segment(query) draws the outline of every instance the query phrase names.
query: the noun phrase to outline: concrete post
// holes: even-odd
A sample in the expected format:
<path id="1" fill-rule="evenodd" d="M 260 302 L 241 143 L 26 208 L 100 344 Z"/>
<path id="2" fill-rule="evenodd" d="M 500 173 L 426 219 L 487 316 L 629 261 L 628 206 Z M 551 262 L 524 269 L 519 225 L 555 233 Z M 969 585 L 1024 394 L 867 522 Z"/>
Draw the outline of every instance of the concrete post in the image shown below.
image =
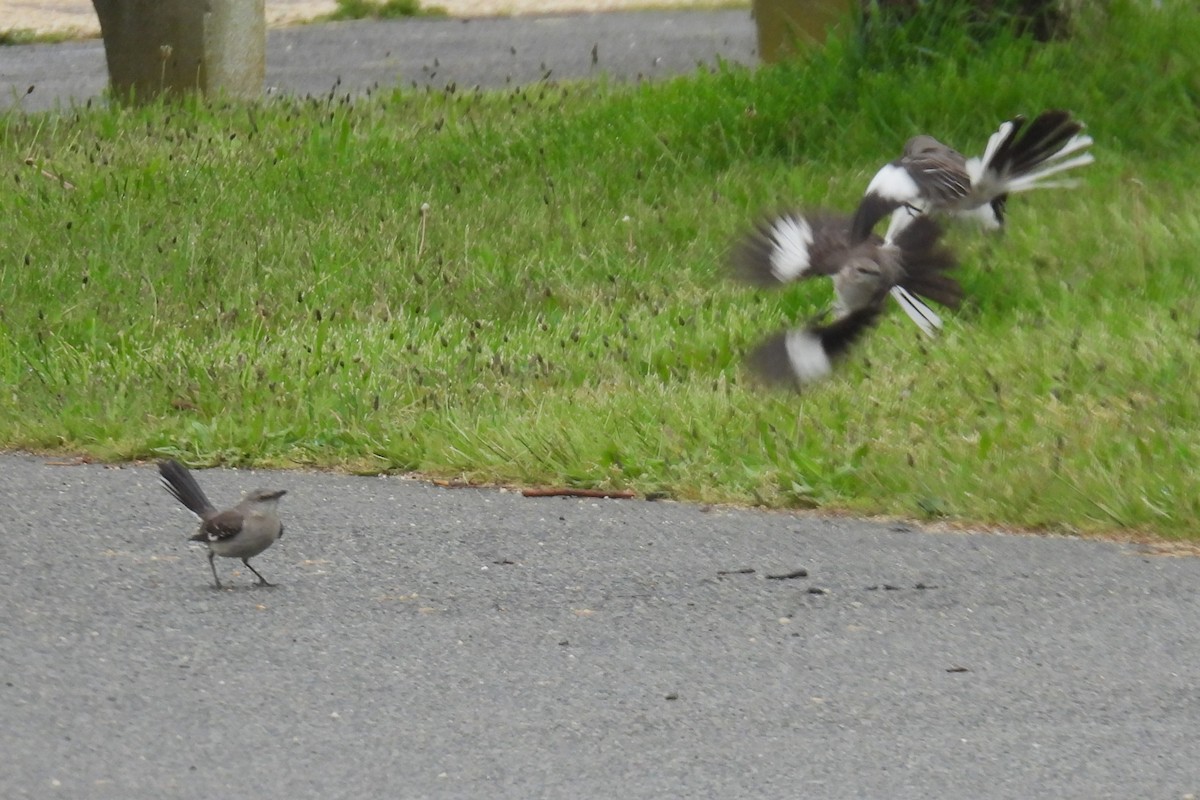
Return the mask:
<path id="1" fill-rule="evenodd" d="M 220 92 L 234 97 L 255 98 L 261 95 L 265 72 L 265 0 L 93 0 L 101 26 L 112 91 L 122 101 L 151 99 L 163 93 L 178 94 L 191 91 Z"/>
<path id="2" fill-rule="evenodd" d="M 752 0 L 752 12 L 756 23 L 759 59 L 767 64 L 779 61 L 796 52 L 796 48 L 813 43 L 824 43 L 830 27 L 839 24 L 852 24 L 852 16 L 855 0 Z"/>

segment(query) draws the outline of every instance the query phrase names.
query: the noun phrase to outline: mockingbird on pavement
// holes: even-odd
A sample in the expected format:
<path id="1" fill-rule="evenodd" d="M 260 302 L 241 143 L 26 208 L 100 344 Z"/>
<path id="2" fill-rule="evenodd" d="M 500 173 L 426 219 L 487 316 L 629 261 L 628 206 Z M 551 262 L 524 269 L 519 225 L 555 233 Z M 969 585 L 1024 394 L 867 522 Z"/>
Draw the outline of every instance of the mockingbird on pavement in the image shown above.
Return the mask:
<path id="1" fill-rule="evenodd" d="M 213 561 L 214 556 L 241 559 L 242 563 L 255 574 L 262 585 L 271 586 L 269 582 L 249 564 L 249 559 L 263 552 L 282 536 L 284 529 L 277 511 L 278 501 L 287 491 L 258 489 L 247 494 L 238 504 L 227 510 L 218 511 L 210 502 L 187 468 L 174 459 L 159 462 L 162 484 L 179 502 L 198 516 L 201 520 L 198 532 L 189 539 L 208 544 L 208 557 L 216 588 L 222 588 Z"/>
<path id="2" fill-rule="evenodd" d="M 919 217 L 893 237 L 881 239 L 868 231 L 862 236 L 854 236 L 849 218 L 831 214 L 794 211 L 767 218 L 733 244 L 729 261 L 736 278 L 766 287 L 823 275 L 832 278 L 836 297 L 833 322 L 779 332 L 759 345 L 747 358 L 752 369 L 769 382 L 793 382 L 803 386 L 829 375 L 834 361 L 877 321 L 889 292 L 925 333 L 932 335 L 942 321 L 919 297 L 955 308 L 961 303 L 962 288 L 947 272 L 956 266 L 954 255 L 937 244 L 943 230 L 931 217 Z"/>
<path id="3" fill-rule="evenodd" d="M 854 236 L 862 237 L 885 215 L 892 213 L 887 235 L 892 238 L 917 215 L 945 213 L 975 217 L 988 229 L 1002 226 L 1007 195 L 1041 188 L 1073 186 L 1073 180 L 1045 180 L 1053 175 L 1092 163 L 1094 157 L 1085 151 L 1094 141 L 1082 133 L 1084 125 L 1063 110 L 1048 110 L 1027 124 L 1023 115 L 1004 122 L 990 138 L 983 156 L 969 159 L 930 136 L 921 134 L 907 141 L 902 156 L 881 168 L 871 180 L 852 224 Z"/>

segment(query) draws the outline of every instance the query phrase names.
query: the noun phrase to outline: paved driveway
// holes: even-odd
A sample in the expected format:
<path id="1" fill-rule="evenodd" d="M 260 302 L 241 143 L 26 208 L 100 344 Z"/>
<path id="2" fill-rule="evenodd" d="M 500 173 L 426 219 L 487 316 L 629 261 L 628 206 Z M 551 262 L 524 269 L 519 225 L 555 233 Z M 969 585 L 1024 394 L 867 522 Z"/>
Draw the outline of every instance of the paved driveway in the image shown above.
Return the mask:
<path id="1" fill-rule="evenodd" d="M 7 798 L 532 798 L 1183 798 L 1199 792 L 1200 559 L 1153 556 L 1134 545 L 1069 539 L 919 532 L 889 525 L 660 502 L 525 498 L 507 491 L 441 488 L 415 480 L 298 473 L 201 472 L 198 478 L 219 505 L 255 485 L 286 488 L 287 536 L 254 563 L 278 588 L 258 588 L 237 562 L 219 562 L 228 591 L 213 590 L 203 550 L 184 542 L 195 523 L 157 484 L 153 467 L 49 466 L 40 457 L 0 456 L 0 673 L 0 796 Z M 805 568 L 808 577 L 770 579 Z"/>
<path id="2" fill-rule="evenodd" d="M 604 74 L 620 80 L 659 79 L 696 69 L 698 64 L 715 65 L 721 59 L 736 63 L 755 64 L 755 28 L 748 11 L 667 11 L 462 20 L 423 18 L 377 22 L 354 22 L 273 29 L 268 34 L 267 91 L 317 95 L 333 91 L 357 94 L 375 86 L 416 85 L 441 89 L 451 82 L 462 88 L 525 84 L 548 78 L 552 80 L 585 78 Z M 0 109 L 16 103 L 24 110 L 43 110 L 99 98 L 107 83 L 103 44 L 97 40 L 48 45 L 0 47 Z"/>

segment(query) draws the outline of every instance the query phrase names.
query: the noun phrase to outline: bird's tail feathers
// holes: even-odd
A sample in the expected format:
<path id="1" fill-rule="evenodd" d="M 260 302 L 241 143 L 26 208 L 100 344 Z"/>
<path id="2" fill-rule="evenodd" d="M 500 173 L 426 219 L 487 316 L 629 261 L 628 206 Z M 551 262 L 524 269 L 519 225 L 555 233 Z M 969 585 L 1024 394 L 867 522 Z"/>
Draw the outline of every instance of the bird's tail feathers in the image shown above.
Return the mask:
<path id="1" fill-rule="evenodd" d="M 912 294 L 902 286 L 893 286 L 890 291 L 891 295 L 905 313 L 918 327 L 922 332 L 931 337 L 936 336 L 937 331 L 942 328 L 942 320 L 932 309 Z"/>
<path id="2" fill-rule="evenodd" d="M 923 299 L 932 301 L 951 309 L 957 309 L 962 305 L 963 291 L 961 284 L 954 278 L 946 274 L 932 271 L 926 272 L 917 271 L 906 276 L 900 283 L 900 287 Z"/>
<path id="3" fill-rule="evenodd" d="M 1046 188 L 1072 188 L 1080 182 L 1076 179 L 1049 181 L 1043 180 L 1052 175 L 1093 163 L 1095 159 L 1091 153 L 1084 153 L 1065 161 L 1048 162 L 1040 168 L 1009 179 L 1005 184 L 1005 193 L 1013 193 Z"/>
<path id="4" fill-rule="evenodd" d="M 1066 111 L 1051 110 L 1042 113 L 1026 126 L 1025 117 L 1016 117 L 1003 123 L 990 138 L 983 157 L 968 160 L 967 169 L 976 192 L 990 196 L 1068 185 L 1060 182 L 1050 182 L 1043 180 L 1052 175 L 1092 163 L 1094 157 L 1089 153 L 1079 153 L 1094 143 L 1090 136 L 1082 134 L 1084 126 Z"/>
<path id="5" fill-rule="evenodd" d="M 997 165 L 1007 165 L 1009 171 L 1015 174 L 1025 173 L 1050 160 L 1057 160 L 1092 144 L 1090 137 L 1082 134 L 1084 125 L 1071 117 L 1070 113 L 1062 110 L 1051 110 L 1042 113 L 1025 128 L 1019 139 L 1010 139 L 1010 146 L 1003 161 L 997 159 Z"/>
<path id="6" fill-rule="evenodd" d="M 891 244 L 900 250 L 904 276 L 891 291 L 892 296 L 925 333 L 931 334 L 942 325 L 940 318 L 917 297 L 952 308 L 959 308 L 963 294 L 961 284 L 947 273 L 956 268 L 958 263 L 952 251 L 940 244 L 943 228 L 931 217 L 917 217 L 899 233 Z"/>
<path id="7" fill-rule="evenodd" d="M 216 510 L 187 468 L 175 459 L 158 462 L 163 487 L 184 506 L 203 519 L 214 514 Z"/>
<path id="8" fill-rule="evenodd" d="M 991 135 L 982 157 L 976 160 L 982 165 L 987 166 L 993 164 L 996 159 L 997 152 L 1003 147 L 1007 148 L 1025 121 L 1024 116 L 1019 116 L 1013 119 L 1003 122 L 997 131 Z"/>

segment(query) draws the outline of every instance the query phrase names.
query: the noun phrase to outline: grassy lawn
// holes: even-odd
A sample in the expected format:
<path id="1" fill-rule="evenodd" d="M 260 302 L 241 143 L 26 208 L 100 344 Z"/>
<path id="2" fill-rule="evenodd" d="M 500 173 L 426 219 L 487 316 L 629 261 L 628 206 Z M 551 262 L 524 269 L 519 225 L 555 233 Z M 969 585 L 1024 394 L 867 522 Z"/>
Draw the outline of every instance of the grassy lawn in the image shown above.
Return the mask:
<path id="1" fill-rule="evenodd" d="M 445 10 L 435 6 L 425 6 L 418 0 L 336 0 L 338 6 L 333 12 L 318 18 L 313 22 L 337 21 L 361 19 L 389 19 L 418 16 L 445 16 Z"/>
<path id="2" fill-rule="evenodd" d="M 396 92 L 359 101 L 280 99 L 259 105 L 198 104 L 3 116 L 0 139 L 0 446 L 90 453 L 109 460 L 172 454 L 194 463 L 318 465 L 361 471 L 406 470 L 485 481 L 625 487 L 679 497 L 1086 531 L 1133 529 L 1173 537 L 1200 537 L 1200 39 L 1200 11 L 1182 1 L 1155 12 L 1148 3 L 1116 1 L 1105 16 L 1086 16 L 1075 39 L 1046 46 L 1004 37 L 976 46 L 954 34 L 892 35 L 888 47 L 839 42 L 806 63 L 754 71 L 732 66 L 653 85 L 568 84 L 503 91 Z M 1068 107 L 1089 123 L 1097 158 L 1078 189 L 1014 197 L 1004 237 L 960 226 L 951 232 L 969 299 L 938 340 L 924 340 L 896 308 L 832 378 L 806 394 L 762 391 L 741 372 L 740 356 L 764 334 L 825 307 L 829 287 L 809 284 L 770 294 L 728 283 L 722 261 L 730 239 L 761 211 L 793 204 L 851 209 L 873 172 L 920 129 L 975 154 L 1001 119 L 1050 107 Z"/>

